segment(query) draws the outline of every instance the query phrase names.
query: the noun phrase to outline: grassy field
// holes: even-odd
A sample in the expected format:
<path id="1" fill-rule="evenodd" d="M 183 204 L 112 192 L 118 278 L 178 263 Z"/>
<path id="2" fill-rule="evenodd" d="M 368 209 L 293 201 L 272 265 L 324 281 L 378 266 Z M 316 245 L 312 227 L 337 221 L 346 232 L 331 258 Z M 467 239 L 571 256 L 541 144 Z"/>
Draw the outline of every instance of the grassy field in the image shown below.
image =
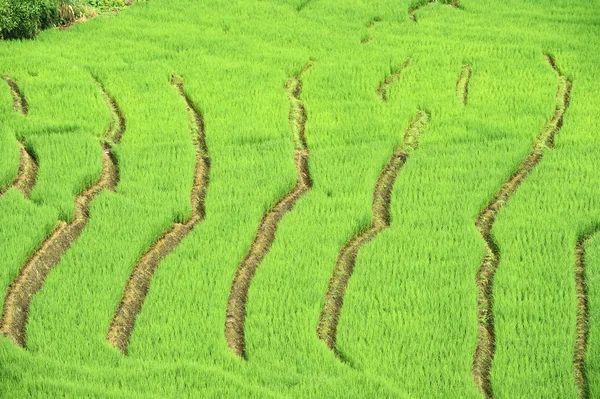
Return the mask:
<path id="1" fill-rule="evenodd" d="M 361 398 L 600 398 L 600 218 L 600 2 L 596 0 L 521 1 L 253 0 L 231 1 L 150 0 L 69 27 L 44 31 L 34 41 L 0 41 L 0 178 L 0 289 L 4 292 L 0 342 L 0 398 L 322 397 Z M 23 178 L 28 153 L 33 161 L 35 178 Z"/>

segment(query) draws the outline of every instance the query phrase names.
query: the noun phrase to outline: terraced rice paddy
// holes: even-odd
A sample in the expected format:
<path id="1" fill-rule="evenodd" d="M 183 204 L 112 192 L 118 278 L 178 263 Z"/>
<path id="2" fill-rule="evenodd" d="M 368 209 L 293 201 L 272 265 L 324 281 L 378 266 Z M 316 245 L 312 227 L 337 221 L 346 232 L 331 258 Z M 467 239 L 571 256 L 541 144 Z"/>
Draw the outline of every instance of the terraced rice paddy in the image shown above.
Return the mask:
<path id="1" fill-rule="evenodd" d="M 101 16 L 65 29 L 45 31 L 34 40 L 0 42 L 0 286 L 4 292 L 0 330 L 0 396 L 8 398 L 53 397 L 118 398 L 213 397 L 592 398 L 600 396 L 600 138 L 600 4 L 596 1 L 406 1 L 254 0 L 205 2 L 153 0 L 135 3 L 113 16 Z"/>

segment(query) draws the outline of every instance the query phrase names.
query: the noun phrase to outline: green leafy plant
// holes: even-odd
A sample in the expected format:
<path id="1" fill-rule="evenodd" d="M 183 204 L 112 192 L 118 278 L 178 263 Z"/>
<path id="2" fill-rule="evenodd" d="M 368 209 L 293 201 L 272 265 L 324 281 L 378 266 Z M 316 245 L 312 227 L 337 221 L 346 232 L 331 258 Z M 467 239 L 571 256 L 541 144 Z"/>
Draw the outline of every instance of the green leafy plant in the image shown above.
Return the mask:
<path id="1" fill-rule="evenodd" d="M 0 3 L 0 36 L 4 39 L 13 39 L 32 38 L 41 30 L 51 26 L 55 24 L 58 18 L 58 8 L 55 0 L 2 0 Z"/>
<path id="2" fill-rule="evenodd" d="M 111 8 L 122 7 L 126 4 L 121 0 L 91 0 L 86 2 L 92 7 L 103 8 Z"/>

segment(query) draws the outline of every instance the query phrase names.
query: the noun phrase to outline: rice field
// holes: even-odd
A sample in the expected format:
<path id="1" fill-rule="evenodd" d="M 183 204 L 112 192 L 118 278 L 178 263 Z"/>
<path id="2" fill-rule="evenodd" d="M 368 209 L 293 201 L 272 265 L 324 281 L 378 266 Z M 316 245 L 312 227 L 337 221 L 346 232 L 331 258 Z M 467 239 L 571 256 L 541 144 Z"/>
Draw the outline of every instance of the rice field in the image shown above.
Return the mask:
<path id="1" fill-rule="evenodd" d="M 254 0 L 201 2 L 189 0 L 149 0 L 60 29 L 51 29 L 28 41 L 0 41 L 0 299 L 0 398 L 151 398 L 214 397 L 373 398 L 600 398 L 600 139 L 600 1 L 522 1 Z"/>

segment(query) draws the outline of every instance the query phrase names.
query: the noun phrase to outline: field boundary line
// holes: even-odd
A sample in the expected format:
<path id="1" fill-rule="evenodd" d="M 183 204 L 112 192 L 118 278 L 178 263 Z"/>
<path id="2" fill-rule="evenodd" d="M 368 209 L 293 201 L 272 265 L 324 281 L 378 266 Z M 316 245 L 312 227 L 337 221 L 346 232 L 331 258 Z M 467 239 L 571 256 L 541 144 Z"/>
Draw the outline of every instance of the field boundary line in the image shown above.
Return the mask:
<path id="1" fill-rule="evenodd" d="M 380 83 L 377 89 L 377 92 L 382 101 L 387 101 L 388 97 L 388 93 L 387 92 L 389 87 L 393 84 L 398 81 L 402 73 L 407 67 L 410 61 L 410 58 L 406 58 L 401 67 L 399 68 L 389 76 L 382 81 Z"/>
<path id="2" fill-rule="evenodd" d="M 126 130 L 126 122 L 122 112 L 116 101 L 114 99 L 108 92 L 105 87 L 98 78 L 94 77 L 94 80 L 99 89 L 104 100 L 111 114 L 110 124 L 103 136 L 104 139 L 116 144 L 120 143 L 123 135 Z"/>
<path id="3" fill-rule="evenodd" d="M 194 174 L 194 180 L 190 196 L 192 211 L 190 218 L 184 223 L 175 223 L 157 240 L 150 247 L 136 263 L 125 286 L 122 298 L 111 321 L 106 337 L 107 341 L 126 356 L 131 335 L 134 329 L 137 317 L 141 310 L 150 287 L 152 278 L 161 261 L 174 250 L 199 222 L 205 219 L 205 196 L 209 181 L 210 163 L 206 141 L 205 126 L 203 116 L 196 106 L 185 92 L 183 78 L 173 74 L 170 80 L 171 84 L 185 103 L 188 115 L 190 131 L 193 143 L 196 148 L 196 160 Z"/>
<path id="4" fill-rule="evenodd" d="M 418 148 L 420 138 L 429 120 L 428 114 L 424 111 L 419 111 L 411 121 L 406 129 L 402 143 L 396 150 L 380 174 L 375 185 L 372 204 L 372 221 L 371 226 L 365 229 L 348 241 L 341 250 L 333 272 L 325 298 L 317 329 L 317 336 L 322 341 L 340 358 L 340 355 L 336 345 L 337 333 L 337 328 L 343 305 L 344 295 L 353 271 L 359 250 L 384 230 L 390 226 L 390 210 L 392 191 L 398 175 L 412 152 Z"/>
<path id="5" fill-rule="evenodd" d="M 466 106 L 468 101 L 468 88 L 471 76 L 472 76 L 472 66 L 468 64 L 463 64 L 459 76 L 456 83 L 456 95 L 459 100 L 463 106 Z"/>
<path id="6" fill-rule="evenodd" d="M 586 369 L 586 353 L 589 334 L 589 317 L 588 288 L 586 280 L 585 253 L 585 248 L 588 242 L 597 231 L 593 231 L 579 239 L 575 247 L 576 262 L 575 265 L 575 281 L 577 301 L 577 310 L 576 337 L 574 347 L 574 360 L 573 358 L 575 382 L 579 399 L 586 399 L 590 397 L 590 393 L 588 379 Z"/>
<path id="7" fill-rule="evenodd" d="M 20 270 L 16 278 L 10 285 L 6 294 L 0 326 L 0 331 L 18 345 L 24 348 L 26 343 L 26 327 L 29 309 L 33 297 L 42 287 L 51 270 L 57 265 L 64 254 L 70 247 L 73 242 L 78 238 L 89 219 L 89 207 L 92 200 L 104 189 L 114 190 L 118 173 L 116 165 L 108 154 L 102 153 L 102 174 L 98 182 L 88 188 L 75 198 L 75 214 L 72 222 L 66 223 L 61 221 L 49 236 Z"/>
<path id="8" fill-rule="evenodd" d="M 12 188 L 16 189 L 22 192 L 24 196 L 28 198 L 37 180 L 38 165 L 36 159 L 30 151 L 25 146 L 21 140 L 17 140 L 20 154 L 20 161 L 17 175 L 11 184 L 5 187 L 0 187 L 0 197 L 7 191 Z M 24 116 L 27 116 L 29 112 L 29 105 L 18 85 L 11 77 L 5 75 L 1 77 L 9 86 L 13 100 L 13 109 Z"/>
<path id="9" fill-rule="evenodd" d="M 304 0 L 302 3 L 296 6 L 296 11 L 299 13 L 303 11 L 305 7 L 306 7 L 314 0 Z"/>
<path id="10" fill-rule="evenodd" d="M 381 19 L 377 17 L 373 18 L 372 18 L 370 22 L 366 25 L 366 29 L 370 31 L 371 31 L 371 33 L 369 37 L 365 39 L 361 40 L 361 44 L 367 44 L 371 42 L 374 37 L 374 33 L 372 32 L 372 28 L 377 24 L 381 22 Z"/>
<path id="11" fill-rule="evenodd" d="M 309 152 L 305 137 L 305 125 L 307 117 L 303 102 L 300 98 L 302 87 L 301 75 L 313 65 L 309 62 L 297 76 L 287 79 L 286 86 L 290 103 L 289 121 L 293 136 L 295 151 L 294 161 L 296 168 L 296 185 L 288 192 L 269 210 L 264 214 L 259 224 L 256 235 L 247 254 L 238 267 L 232 283 L 226 310 L 225 335 L 227 345 L 234 354 L 245 360 L 247 359 L 245 340 L 245 328 L 246 310 L 249 288 L 258 267 L 274 242 L 278 224 L 286 213 L 291 211 L 297 201 L 312 188 L 312 183 L 309 172 Z"/>
<path id="12" fill-rule="evenodd" d="M 27 116 L 29 112 L 29 105 L 26 99 L 15 80 L 8 76 L 3 74 L 2 79 L 6 81 L 10 89 L 13 100 L 13 107 L 14 111 L 19 113 L 25 116 Z"/>
<path id="13" fill-rule="evenodd" d="M 426 2 L 413 6 L 408 10 L 409 20 L 414 23 L 418 22 L 417 21 L 416 15 L 417 13 L 421 8 L 430 6 L 435 4 L 439 4 L 448 6 L 453 8 L 460 9 L 462 8 L 459 2 L 459 0 L 453 0 L 449 3 L 445 4 L 443 3 L 439 3 L 439 1 L 430 1 Z"/>
<path id="14" fill-rule="evenodd" d="M 103 190 L 115 191 L 119 178 L 118 166 L 112 151 L 111 144 L 105 142 L 102 146 L 102 170 L 101 175 L 97 182 L 75 197 L 74 204 L 74 219 L 68 223 L 60 221 L 52 232 L 43 242 L 19 271 L 16 278 L 11 282 L 6 293 L 0 324 L 0 332 L 9 338 L 16 344 L 22 347 L 26 347 L 26 328 L 29 310 L 33 297 L 42 287 L 47 277 L 73 243 L 79 237 L 89 220 L 89 211 L 92 200 Z M 105 135 L 108 139 L 118 127 L 125 128 L 125 124 L 114 123 L 115 114 Z M 121 113 L 115 102 L 107 103 L 113 112 Z M 110 97 L 104 90 L 102 85 L 100 85 L 104 95 Z"/>
<path id="15" fill-rule="evenodd" d="M 572 83 L 559 71 L 553 58 L 549 55 L 545 55 L 546 60 L 557 74 L 558 78 L 558 85 L 555 100 L 555 109 L 551 120 L 547 122 L 537 137 L 529 155 L 522 163 L 517 170 L 501 187 L 495 196 L 479 214 L 476 220 L 475 225 L 486 245 L 485 254 L 480 267 L 476 274 L 477 298 L 478 339 L 473 362 L 473 379 L 480 392 L 487 398 L 493 398 L 493 392 L 491 382 L 491 371 L 495 350 L 495 342 L 493 304 L 493 280 L 500 261 L 500 251 L 493 238 L 491 233 L 496 217 L 505 204 L 542 159 L 546 149 L 553 149 L 554 137 L 562 127 L 564 115 L 568 108 Z"/>

